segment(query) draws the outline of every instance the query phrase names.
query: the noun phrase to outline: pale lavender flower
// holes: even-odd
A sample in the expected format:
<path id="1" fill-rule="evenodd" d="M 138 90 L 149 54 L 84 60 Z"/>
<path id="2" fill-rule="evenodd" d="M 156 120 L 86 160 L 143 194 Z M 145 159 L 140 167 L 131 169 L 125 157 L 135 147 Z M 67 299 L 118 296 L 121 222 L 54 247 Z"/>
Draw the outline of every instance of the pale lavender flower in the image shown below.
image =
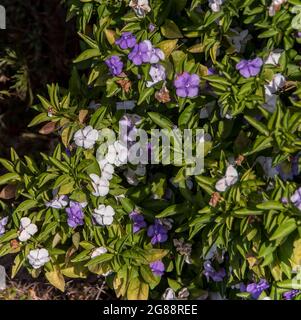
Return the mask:
<path id="1" fill-rule="evenodd" d="M 155 276 L 162 276 L 164 274 L 165 268 L 165 267 L 162 261 L 159 260 L 151 263 L 150 262 L 150 266 L 151 270 Z"/>
<path id="2" fill-rule="evenodd" d="M 147 225 L 145 221 L 144 220 L 144 216 L 141 214 L 135 211 L 134 211 L 129 214 L 130 218 L 133 222 L 133 233 L 136 233 L 140 231 L 141 229 L 146 228 Z"/>
<path id="3" fill-rule="evenodd" d="M 176 92 L 179 97 L 183 97 L 184 98 L 188 97 L 192 98 L 197 96 L 199 92 L 199 87 L 200 79 L 198 75 L 196 74 L 191 74 L 191 75 L 187 72 L 181 73 L 183 74 L 178 75 L 174 82 L 174 86 L 176 87 Z"/>
<path id="4" fill-rule="evenodd" d="M 260 71 L 263 63 L 262 59 L 257 57 L 258 58 L 256 58 L 252 60 L 241 60 L 236 66 L 236 70 L 238 70 L 243 77 L 246 78 L 252 77 L 257 75 Z"/>
<path id="5" fill-rule="evenodd" d="M 151 32 L 155 31 L 156 27 L 154 24 L 150 23 L 148 27 L 149 31 Z"/>
<path id="6" fill-rule="evenodd" d="M 291 197 L 290 199 L 291 201 L 294 205 L 295 206 L 300 210 L 301 210 L 301 186 L 300 189 L 299 187 Z"/>
<path id="7" fill-rule="evenodd" d="M 122 72 L 123 67 L 123 63 L 120 58 L 121 57 L 114 55 L 116 56 L 111 56 L 110 58 L 106 59 L 106 61 L 105 62 L 109 69 L 111 74 L 114 76 L 117 76 L 121 74 Z"/>
<path id="8" fill-rule="evenodd" d="M 160 60 L 164 60 L 165 58 L 165 56 L 162 50 L 158 48 L 153 48 L 151 52 L 150 61 L 150 63 L 154 64 L 159 62 Z"/>
<path id="9" fill-rule="evenodd" d="M 150 87 L 161 81 L 164 81 L 166 78 L 166 73 L 165 69 L 162 65 L 156 64 L 151 66 L 149 73 L 152 79 L 152 81 L 148 81 L 146 85 L 148 87 Z"/>
<path id="10" fill-rule="evenodd" d="M 85 224 L 84 223 L 84 214 L 82 209 L 82 205 L 80 203 L 71 201 L 68 208 L 66 208 L 66 210 L 68 217 L 67 221 L 68 225 L 72 228 L 76 228 L 77 226 Z"/>
<path id="11" fill-rule="evenodd" d="M 246 291 L 251 294 L 254 299 L 258 299 L 258 298 L 264 290 L 268 289 L 270 286 L 266 280 L 265 279 L 261 279 L 258 283 L 255 283 L 255 282 L 248 285 L 247 284 Z"/>
<path id="12" fill-rule="evenodd" d="M 0 235 L 3 235 L 5 232 L 5 226 L 7 225 L 8 221 L 8 217 L 5 217 L 1 219 L 0 222 Z"/>
<path id="13" fill-rule="evenodd" d="M 124 50 L 127 49 L 132 48 L 136 45 L 137 41 L 135 36 L 130 32 L 123 32 L 120 38 L 115 41 L 115 42 L 120 48 Z"/>

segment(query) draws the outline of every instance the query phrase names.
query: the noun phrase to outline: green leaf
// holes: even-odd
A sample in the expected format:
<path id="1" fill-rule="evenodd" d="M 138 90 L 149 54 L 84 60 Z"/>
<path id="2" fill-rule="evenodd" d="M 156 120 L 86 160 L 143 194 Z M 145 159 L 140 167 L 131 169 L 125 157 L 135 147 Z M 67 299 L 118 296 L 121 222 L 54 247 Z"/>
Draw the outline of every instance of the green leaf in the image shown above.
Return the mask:
<path id="1" fill-rule="evenodd" d="M 101 54 L 98 48 L 94 48 L 92 49 L 88 49 L 83 52 L 72 62 L 77 63 L 78 63 L 92 58 L 100 56 Z"/>
<path id="2" fill-rule="evenodd" d="M 14 173 L 8 173 L 0 177 L 0 185 L 3 185 L 17 180 L 18 182 L 20 179 L 20 178 L 18 174 Z"/>
<path id="3" fill-rule="evenodd" d="M 286 237 L 287 236 L 293 232 L 297 227 L 295 220 L 296 219 L 291 218 L 282 223 L 276 230 L 270 238 L 271 241 L 274 240 Z"/>
<path id="4" fill-rule="evenodd" d="M 171 216 L 187 212 L 188 210 L 189 212 L 189 205 L 186 203 L 182 203 L 184 204 L 175 204 L 170 206 L 161 212 L 161 213 L 155 216 L 158 218 L 162 218 Z"/>
<path id="5" fill-rule="evenodd" d="M 161 27 L 161 31 L 164 37 L 168 39 L 175 39 L 182 38 L 183 36 L 180 30 L 176 24 L 171 20 L 167 19 L 165 22 L 165 24 Z"/>
<path id="6" fill-rule="evenodd" d="M 158 125 L 158 126 L 162 128 L 171 129 L 173 127 L 173 123 L 166 117 L 158 113 L 154 112 L 148 112 L 148 115 L 154 123 Z"/>
<path id="7" fill-rule="evenodd" d="M 140 92 L 139 99 L 137 105 L 141 105 L 146 99 L 154 94 L 154 88 L 152 87 L 144 89 L 141 93 Z"/>
<path id="8" fill-rule="evenodd" d="M 102 263 L 110 260 L 114 257 L 114 254 L 109 253 L 106 253 L 102 254 L 92 259 L 84 266 L 89 266 Z"/>
<path id="9" fill-rule="evenodd" d="M 281 203 L 277 201 L 267 201 L 262 203 L 261 203 L 255 206 L 259 209 L 264 210 L 281 210 L 285 209 L 284 205 Z"/>
<path id="10" fill-rule="evenodd" d="M 37 207 L 38 203 L 36 200 L 30 199 L 28 200 L 26 200 L 19 205 L 15 210 L 15 212 L 26 211 L 30 209 L 35 208 Z"/>
<path id="11" fill-rule="evenodd" d="M 265 125 L 261 122 L 260 122 L 257 120 L 249 116 L 245 115 L 244 118 L 255 128 L 260 132 L 266 136 L 269 136 L 269 131 Z"/>

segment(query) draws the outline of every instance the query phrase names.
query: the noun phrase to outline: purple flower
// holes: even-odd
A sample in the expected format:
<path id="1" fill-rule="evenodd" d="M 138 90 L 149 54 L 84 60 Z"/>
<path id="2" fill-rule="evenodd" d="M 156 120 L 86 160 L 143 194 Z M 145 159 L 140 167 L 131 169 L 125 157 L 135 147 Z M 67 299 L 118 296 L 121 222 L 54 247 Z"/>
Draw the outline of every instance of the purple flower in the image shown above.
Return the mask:
<path id="1" fill-rule="evenodd" d="M 216 72 L 214 68 L 213 67 L 209 67 L 207 73 L 207 75 L 214 75 Z"/>
<path id="2" fill-rule="evenodd" d="M 287 292 L 286 291 L 283 295 L 283 298 L 286 300 L 291 300 L 298 295 L 301 291 L 299 290 L 292 290 Z"/>
<path id="3" fill-rule="evenodd" d="M 1 219 L 0 222 L 0 235 L 3 235 L 5 232 L 5 226 L 7 225 L 8 221 L 8 217 L 5 217 Z"/>
<path id="4" fill-rule="evenodd" d="M 114 42 L 120 47 L 120 48 L 124 50 L 127 49 L 132 48 L 136 45 L 137 41 L 135 36 L 130 32 L 125 32 L 123 33 L 122 33 L 121 37 Z"/>
<path id="5" fill-rule="evenodd" d="M 156 27 L 154 24 L 150 23 L 148 27 L 149 31 L 151 32 L 155 31 Z"/>
<path id="6" fill-rule="evenodd" d="M 71 200 L 68 208 L 66 208 L 66 210 L 68 217 L 67 221 L 68 225 L 72 228 L 75 228 L 80 225 L 83 225 L 84 223 L 83 218 L 84 220 L 84 214 L 82 210 L 82 206 L 80 203 L 72 201 Z"/>
<path id="7" fill-rule="evenodd" d="M 301 186 L 300 188 L 296 190 L 294 194 L 290 197 L 291 202 L 300 210 L 301 210 Z"/>
<path id="8" fill-rule="evenodd" d="M 268 283 L 265 279 L 261 279 L 258 283 L 252 283 L 248 285 L 247 286 L 246 291 L 251 294 L 254 299 L 258 299 L 258 298 L 264 290 L 268 289 L 269 288 L 269 284 Z"/>
<path id="9" fill-rule="evenodd" d="M 286 181 L 289 180 L 293 180 L 295 176 L 297 176 L 299 173 L 299 167 L 298 162 L 299 158 L 299 154 L 296 156 L 294 156 L 292 157 L 290 162 L 286 161 L 285 161 L 275 167 L 280 176 L 282 180 Z"/>
<path id="10" fill-rule="evenodd" d="M 134 211 L 129 214 L 130 218 L 133 222 L 133 233 L 136 233 L 140 231 L 141 229 L 146 228 L 147 225 L 145 221 L 144 220 L 144 216 L 141 214 L 135 211 Z"/>
<path id="11" fill-rule="evenodd" d="M 114 55 L 116 56 L 112 56 L 105 61 L 105 62 L 109 69 L 111 74 L 114 76 L 117 76 L 121 74 L 122 72 L 123 67 L 123 63 L 120 58 L 121 57 Z"/>
<path id="12" fill-rule="evenodd" d="M 226 275 L 225 269 L 223 268 L 221 268 L 217 271 L 214 269 L 211 263 L 212 262 L 208 260 L 204 262 L 204 275 L 207 277 L 208 281 L 210 277 L 214 282 L 219 282 L 223 281 L 223 279 Z"/>
<path id="13" fill-rule="evenodd" d="M 241 60 L 236 66 L 236 68 L 244 78 L 248 78 L 254 76 L 255 76 L 260 72 L 263 62 L 261 58 L 256 58 L 252 60 Z"/>
<path id="14" fill-rule="evenodd" d="M 182 98 L 190 97 L 190 98 L 198 96 L 200 79 L 197 74 L 193 74 L 191 75 L 187 72 L 185 72 L 179 75 L 178 75 L 174 82 L 174 86 L 176 87 L 176 92 L 179 97 L 184 97 Z"/>
<path id="15" fill-rule="evenodd" d="M 162 261 L 159 260 L 151 263 L 150 262 L 150 266 L 151 270 L 155 276 L 162 276 L 164 274 L 165 268 L 165 267 Z"/>
<path id="16" fill-rule="evenodd" d="M 152 54 L 153 48 L 151 43 L 149 40 L 145 40 L 145 41 L 135 45 L 132 51 L 128 56 L 129 59 L 136 65 L 140 65 L 144 63 L 149 63 Z"/>
<path id="17" fill-rule="evenodd" d="M 161 224 L 160 220 L 156 219 L 154 224 L 150 226 L 149 227 L 147 233 L 148 237 L 151 237 L 151 243 L 154 245 L 158 243 L 162 243 L 166 241 L 167 241 L 168 237 L 167 232 L 168 234 L 168 230 Z"/>

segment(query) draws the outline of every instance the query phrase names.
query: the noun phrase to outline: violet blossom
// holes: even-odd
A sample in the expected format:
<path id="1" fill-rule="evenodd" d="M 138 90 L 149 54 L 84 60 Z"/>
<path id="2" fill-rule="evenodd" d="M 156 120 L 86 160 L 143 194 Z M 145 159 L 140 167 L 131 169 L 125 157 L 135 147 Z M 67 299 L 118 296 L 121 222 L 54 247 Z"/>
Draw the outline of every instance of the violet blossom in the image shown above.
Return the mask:
<path id="1" fill-rule="evenodd" d="M 147 233 L 148 237 L 151 237 L 151 243 L 154 245 L 158 243 L 162 243 L 168 240 L 168 231 L 158 218 L 156 219 L 154 224 L 150 226 L 149 227 Z"/>
<path id="2" fill-rule="evenodd" d="M 257 57 L 257 58 L 250 60 L 241 60 L 236 66 L 236 68 L 244 78 L 249 78 L 257 75 L 260 71 L 263 63 L 262 59 Z"/>
<path id="3" fill-rule="evenodd" d="M 84 214 L 82 209 L 82 205 L 80 203 L 72 201 L 71 200 L 68 208 L 66 208 L 66 210 L 68 217 L 67 222 L 70 228 L 75 228 L 80 225 L 83 225 L 84 223 Z"/>
<path id="4" fill-rule="evenodd" d="M 190 74 L 187 72 L 185 72 L 179 75 L 178 75 L 174 82 L 174 86 L 176 87 L 176 93 L 179 97 L 183 97 L 184 98 L 188 97 L 192 98 L 197 96 L 199 92 L 199 88 L 200 80 L 199 76 L 196 74 Z"/>
<path id="5" fill-rule="evenodd" d="M 122 73 L 123 66 L 123 62 L 121 61 L 120 57 L 115 55 L 116 56 L 111 56 L 111 57 L 105 60 L 105 62 L 109 69 L 111 74 L 114 76 L 118 76 L 119 75 Z"/>
<path id="6" fill-rule="evenodd" d="M 151 263 L 150 262 L 150 266 L 151 270 L 155 276 L 162 276 L 164 274 L 165 268 L 165 267 L 162 261 L 159 260 Z"/>
<path id="7" fill-rule="evenodd" d="M 283 298 L 286 300 L 291 300 L 298 295 L 301 291 L 299 290 L 292 290 L 287 292 L 286 291 L 283 295 Z"/>
<path id="8" fill-rule="evenodd" d="M 153 48 L 151 43 L 149 40 L 145 40 L 140 43 L 135 45 L 132 51 L 128 56 L 129 59 L 136 65 L 140 65 L 144 63 L 149 63 L 150 61 L 151 56 Z"/>
<path id="9" fill-rule="evenodd" d="M 120 38 L 115 41 L 115 42 L 120 48 L 124 50 L 127 49 L 132 48 L 136 45 L 137 41 L 135 36 L 130 32 L 123 32 Z"/>
<path id="10" fill-rule="evenodd" d="M 220 268 L 217 272 L 215 269 L 212 265 L 211 261 L 208 260 L 204 262 L 204 274 L 209 281 L 210 277 L 214 282 L 221 282 L 226 275 L 225 269 L 224 268 Z"/>
<path id="11" fill-rule="evenodd" d="M 135 211 L 132 211 L 129 216 L 130 218 L 133 222 L 133 233 L 136 233 L 140 231 L 141 229 L 146 228 L 147 225 L 145 221 L 144 220 L 144 216 L 141 214 Z"/>
<path id="12" fill-rule="evenodd" d="M 255 282 L 248 285 L 247 284 L 246 291 L 251 294 L 254 299 L 258 299 L 258 298 L 264 290 L 268 289 L 270 286 L 266 280 L 265 279 L 261 279 L 258 283 L 255 283 Z"/>

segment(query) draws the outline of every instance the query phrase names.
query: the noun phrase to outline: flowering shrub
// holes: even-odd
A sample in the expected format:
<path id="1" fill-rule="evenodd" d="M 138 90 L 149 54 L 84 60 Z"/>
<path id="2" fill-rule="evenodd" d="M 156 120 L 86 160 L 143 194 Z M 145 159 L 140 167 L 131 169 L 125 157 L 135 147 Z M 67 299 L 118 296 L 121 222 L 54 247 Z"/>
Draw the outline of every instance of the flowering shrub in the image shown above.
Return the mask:
<path id="1" fill-rule="evenodd" d="M 49 86 L 49 97 L 40 97 L 41 104 L 34 107 L 39 113 L 31 122 L 30 127 L 44 123 L 44 133 L 56 132 L 62 139 L 51 155 L 42 154 L 39 164 L 29 157 L 22 159 L 12 150 L 10 160 L 0 159 L 7 172 L 0 180 L 8 199 L 15 198 L 12 203 L 1 202 L 3 208 L 0 223 L 0 255 L 14 254 L 13 277 L 24 266 L 36 278 L 42 271 L 52 285 L 64 291 L 65 278 L 84 278 L 91 272 L 103 276 L 119 297 L 126 299 L 237 299 L 298 299 L 301 286 L 297 276 L 301 260 L 301 194 L 299 169 L 301 108 L 300 35 L 300 0 L 179 0 L 83 1 L 70 0 L 68 18 L 76 16 L 83 51 L 74 61 L 75 65 L 68 90 L 54 85 Z M 129 163 L 128 145 L 133 146 L 141 130 L 150 134 L 152 129 L 179 130 L 189 129 L 193 131 L 203 128 L 202 144 L 204 159 L 204 171 L 193 175 L 189 174 L 189 163 Z M 153 154 L 154 147 L 150 138 L 144 145 L 144 154 Z M 199 145 L 195 140 L 192 151 L 197 152 Z M 161 147 L 156 151 L 164 157 L 165 150 Z M 170 148 L 177 151 L 173 141 Z"/>

